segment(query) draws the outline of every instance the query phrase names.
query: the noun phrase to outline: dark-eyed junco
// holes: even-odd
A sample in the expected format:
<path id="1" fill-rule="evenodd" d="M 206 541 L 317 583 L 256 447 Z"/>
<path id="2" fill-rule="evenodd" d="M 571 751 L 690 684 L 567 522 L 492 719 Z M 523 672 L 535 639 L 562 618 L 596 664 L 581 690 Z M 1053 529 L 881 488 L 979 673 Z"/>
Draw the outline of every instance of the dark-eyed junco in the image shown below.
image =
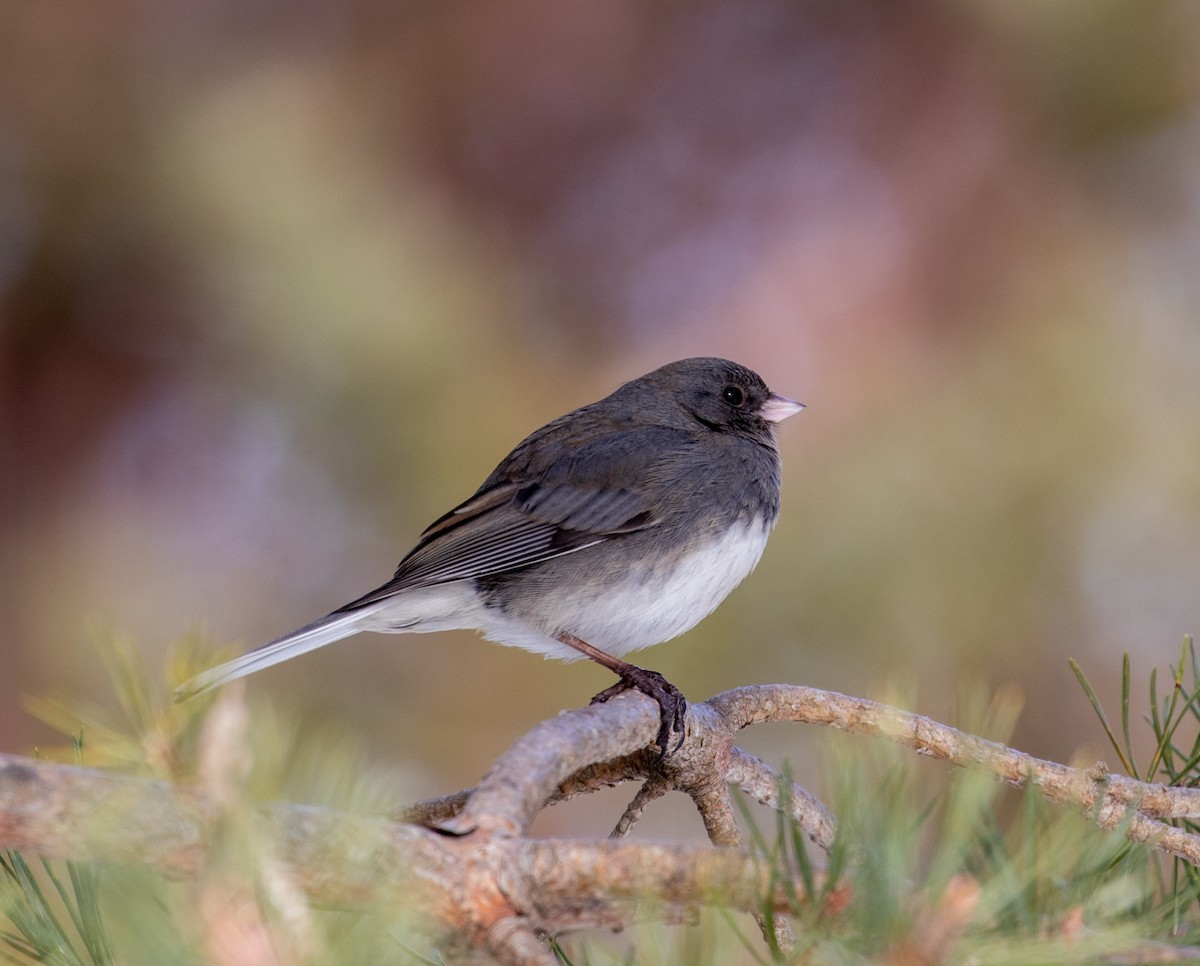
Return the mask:
<path id="1" fill-rule="evenodd" d="M 662 711 L 657 746 L 665 754 L 671 732 L 681 732 L 686 701 L 660 674 L 630 665 L 619 656 L 675 637 L 705 618 L 756 566 L 780 509 L 780 463 L 773 426 L 804 406 L 769 391 L 757 373 L 720 358 L 693 358 L 672 363 L 625 384 L 603 399 L 565 415 L 529 435 L 501 462 L 472 497 L 435 521 L 401 562 L 391 581 L 308 625 L 197 676 L 179 689 L 179 698 L 192 695 L 362 631 L 419 633 L 473 628 L 492 640 L 565 660 L 588 657 L 615 672 L 621 681 L 593 699 L 602 701 L 632 687 L 654 697 Z"/>

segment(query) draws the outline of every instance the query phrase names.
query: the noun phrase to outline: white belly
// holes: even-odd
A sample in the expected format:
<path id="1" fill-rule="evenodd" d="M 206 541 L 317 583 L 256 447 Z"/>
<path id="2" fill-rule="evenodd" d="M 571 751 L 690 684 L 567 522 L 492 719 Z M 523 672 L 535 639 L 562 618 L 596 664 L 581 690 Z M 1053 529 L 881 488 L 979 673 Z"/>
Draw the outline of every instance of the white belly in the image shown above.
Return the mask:
<path id="1" fill-rule="evenodd" d="M 616 657 L 676 637 L 703 619 L 751 572 L 763 553 L 769 529 L 757 518 L 683 557 L 672 570 L 632 570 L 625 585 L 607 578 L 587 580 L 553 591 L 531 589 L 534 599 L 519 601 L 519 618 L 495 606 L 486 606 L 474 580 L 461 580 L 429 587 L 406 590 L 353 611 L 338 611 L 195 678 L 188 687 L 195 693 L 364 630 L 381 632 L 418 633 L 457 629 L 476 629 L 492 640 L 565 660 L 578 660 L 582 655 L 554 638 L 567 631 Z"/>
<path id="2" fill-rule="evenodd" d="M 708 615 L 754 569 L 765 547 L 769 529 L 756 519 L 684 557 L 670 573 L 658 573 L 645 580 L 617 588 L 574 588 L 564 591 L 539 618 L 537 628 L 497 611 L 483 611 L 479 629 L 491 640 L 565 660 L 578 660 L 582 655 L 555 639 L 554 631 L 567 631 L 616 657 L 677 637 Z"/>

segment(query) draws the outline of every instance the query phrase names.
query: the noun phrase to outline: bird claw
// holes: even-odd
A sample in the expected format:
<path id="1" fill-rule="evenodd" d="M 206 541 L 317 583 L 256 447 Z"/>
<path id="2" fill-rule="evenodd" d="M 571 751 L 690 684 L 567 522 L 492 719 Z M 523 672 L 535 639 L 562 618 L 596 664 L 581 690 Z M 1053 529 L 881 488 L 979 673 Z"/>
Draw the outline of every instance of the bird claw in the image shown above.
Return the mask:
<path id="1" fill-rule="evenodd" d="M 686 700 L 678 688 L 665 679 L 661 673 L 631 666 L 621 674 L 619 681 L 593 697 L 591 704 L 604 703 L 619 694 L 634 689 L 654 699 L 660 708 L 660 726 L 655 742 L 661 760 L 678 751 L 686 735 L 685 728 Z M 668 749 L 671 735 L 677 733 L 679 737 L 673 748 Z"/>

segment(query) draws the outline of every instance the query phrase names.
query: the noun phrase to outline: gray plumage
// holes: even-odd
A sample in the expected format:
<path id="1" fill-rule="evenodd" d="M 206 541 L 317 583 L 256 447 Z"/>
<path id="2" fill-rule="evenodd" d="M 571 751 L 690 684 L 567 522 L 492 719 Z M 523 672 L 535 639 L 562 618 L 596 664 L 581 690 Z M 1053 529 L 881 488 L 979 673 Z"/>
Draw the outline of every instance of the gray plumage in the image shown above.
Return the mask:
<path id="1" fill-rule="evenodd" d="M 179 689 L 183 698 L 364 630 L 420 632 L 472 627 L 494 640 L 568 660 L 581 656 L 559 639 L 568 633 L 616 656 L 674 637 L 706 616 L 754 567 L 779 513 L 780 463 L 772 425 L 803 407 L 770 392 L 755 372 L 723 359 L 696 358 L 670 364 L 623 385 L 606 398 L 556 419 L 521 441 L 471 497 L 430 525 L 387 583 L 310 624 L 201 675 Z"/>

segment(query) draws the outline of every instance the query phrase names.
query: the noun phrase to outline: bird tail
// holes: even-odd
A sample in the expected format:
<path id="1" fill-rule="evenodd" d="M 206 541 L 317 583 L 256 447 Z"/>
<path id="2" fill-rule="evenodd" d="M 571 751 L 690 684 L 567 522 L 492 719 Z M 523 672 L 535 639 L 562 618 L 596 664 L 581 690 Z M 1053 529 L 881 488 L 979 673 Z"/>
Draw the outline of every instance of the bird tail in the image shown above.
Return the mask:
<path id="1" fill-rule="evenodd" d="M 363 623 L 377 608 L 370 607 L 347 612 L 338 610 L 291 633 L 262 645 L 240 656 L 197 675 L 176 689 L 175 700 L 182 701 L 191 698 L 225 683 L 245 676 L 334 642 L 364 629 Z"/>

